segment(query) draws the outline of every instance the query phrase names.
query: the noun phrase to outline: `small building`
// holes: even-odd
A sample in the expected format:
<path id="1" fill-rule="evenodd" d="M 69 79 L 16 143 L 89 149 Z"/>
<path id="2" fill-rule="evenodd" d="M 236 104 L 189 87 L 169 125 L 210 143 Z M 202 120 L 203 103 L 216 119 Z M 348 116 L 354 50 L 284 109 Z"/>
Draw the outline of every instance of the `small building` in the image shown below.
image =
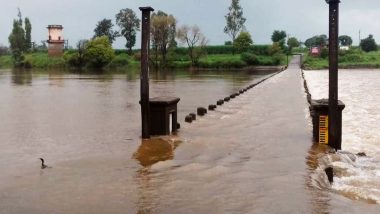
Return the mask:
<path id="1" fill-rule="evenodd" d="M 340 50 L 342 50 L 346 51 L 350 49 L 350 46 L 340 46 Z"/>
<path id="2" fill-rule="evenodd" d="M 315 46 L 311 48 L 310 51 L 310 55 L 315 57 L 319 57 L 321 54 L 321 48 L 317 46 Z"/>
<path id="3" fill-rule="evenodd" d="M 47 27 L 48 31 L 48 41 L 47 39 L 48 47 L 48 56 L 54 57 L 58 57 L 63 55 L 64 45 L 65 41 L 63 38 L 63 29 L 62 25 L 50 25 Z"/>

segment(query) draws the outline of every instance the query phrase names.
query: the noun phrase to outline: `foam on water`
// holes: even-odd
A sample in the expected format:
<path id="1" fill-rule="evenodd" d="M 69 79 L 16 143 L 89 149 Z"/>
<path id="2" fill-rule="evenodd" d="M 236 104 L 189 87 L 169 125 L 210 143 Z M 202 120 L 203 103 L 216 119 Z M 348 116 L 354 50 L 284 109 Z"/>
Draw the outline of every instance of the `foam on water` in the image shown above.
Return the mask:
<path id="1" fill-rule="evenodd" d="M 365 152 L 369 157 L 358 157 L 353 160 L 349 158 L 347 153 L 336 154 L 339 158 L 333 158 L 329 154 L 327 163 L 333 165 L 335 174 L 334 183 L 330 188 L 352 199 L 360 200 L 364 200 L 371 203 L 380 203 L 380 123 L 376 122 L 380 120 L 380 102 L 378 98 L 380 95 L 380 70 L 340 70 L 339 75 L 339 99 L 345 103 L 346 107 L 343 111 L 342 144 L 343 150 L 353 153 Z M 328 71 L 305 71 L 305 76 L 313 99 L 320 99 L 328 97 Z M 323 174 L 321 170 L 318 171 Z"/>

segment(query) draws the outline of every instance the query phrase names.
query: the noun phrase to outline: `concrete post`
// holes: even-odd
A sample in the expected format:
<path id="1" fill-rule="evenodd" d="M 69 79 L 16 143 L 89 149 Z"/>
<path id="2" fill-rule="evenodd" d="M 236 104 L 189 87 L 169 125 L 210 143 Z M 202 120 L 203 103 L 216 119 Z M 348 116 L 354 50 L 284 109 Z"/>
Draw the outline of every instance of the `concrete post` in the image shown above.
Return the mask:
<path id="1" fill-rule="evenodd" d="M 339 122 L 338 116 L 339 112 L 338 107 L 338 48 L 339 14 L 339 6 L 340 0 L 325 0 L 329 5 L 329 110 L 328 117 L 329 115 L 328 126 L 328 131 L 329 145 L 336 150 L 341 150 L 341 143 L 337 142 L 340 136 L 338 136 Z"/>
<path id="2" fill-rule="evenodd" d="M 150 13 L 155 10 L 150 7 L 141 7 L 139 8 L 142 12 L 142 31 L 141 36 L 142 34 L 141 45 L 141 72 L 140 76 L 141 82 L 140 89 L 141 101 L 141 106 L 142 128 L 142 139 L 146 139 L 150 138 L 150 124 L 149 93 L 149 60 L 150 38 Z"/>

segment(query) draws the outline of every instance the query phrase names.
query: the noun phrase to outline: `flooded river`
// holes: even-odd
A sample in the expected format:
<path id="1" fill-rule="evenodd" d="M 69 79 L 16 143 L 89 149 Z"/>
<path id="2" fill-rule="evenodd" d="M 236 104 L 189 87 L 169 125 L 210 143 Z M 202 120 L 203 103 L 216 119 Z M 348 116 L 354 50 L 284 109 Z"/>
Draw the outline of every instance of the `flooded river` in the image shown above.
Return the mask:
<path id="1" fill-rule="evenodd" d="M 364 200 L 353 200 L 328 188 L 319 188 L 312 184 L 316 161 L 312 155 L 319 152 L 312 144 L 311 126 L 306 98 L 303 89 L 300 71 L 294 67 L 273 77 L 223 106 L 190 124 L 184 122 L 185 116 L 200 106 L 205 107 L 251 84 L 266 78 L 269 74 L 241 72 L 173 72 L 151 73 L 151 96 L 177 96 L 181 98 L 178 108 L 181 128 L 177 135 L 158 137 L 144 141 L 140 139 L 139 76 L 133 73 L 123 74 L 82 75 L 77 74 L 12 72 L 7 70 L 0 71 L 0 213 L 160 213 L 378 213 L 379 207 Z M 378 132 L 368 133 L 377 126 L 372 122 L 368 127 L 353 127 L 348 138 L 344 127 L 343 147 L 348 150 L 366 152 L 370 157 L 363 162 L 372 164 L 371 173 L 379 175 L 376 164 L 378 155 L 375 144 L 371 147 L 357 145 L 353 139 L 363 138 L 354 129 L 364 130 L 370 138 L 377 136 Z M 331 188 L 339 191 L 343 188 L 351 188 L 352 184 L 342 178 Z M 40 169 L 40 157 L 52 168 Z M 324 81 L 322 76 L 315 77 L 307 76 L 312 81 Z M 347 108 L 344 114 L 348 114 L 350 96 L 344 98 Z M 378 191 L 378 180 L 373 180 L 375 187 L 371 185 L 371 191 Z M 319 92 L 317 87 L 310 86 L 313 94 Z M 371 102 L 369 106 L 376 108 L 376 104 Z M 319 73 L 310 71 L 310 76 Z M 359 87 L 351 90 L 363 90 Z M 373 116 L 370 121 L 377 120 Z"/>
<path id="2" fill-rule="evenodd" d="M 339 99 L 345 103 L 346 107 L 343 111 L 342 142 L 342 150 L 352 153 L 366 152 L 367 157 L 357 158 L 354 162 L 349 158 L 341 158 L 329 160 L 337 170 L 339 175 L 336 178 L 332 188 L 336 191 L 350 198 L 357 200 L 365 200 L 370 203 L 380 203 L 380 107 L 379 103 L 380 91 L 380 70 L 340 70 L 339 77 Z M 305 71 L 305 76 L 309 86 L 313 99 L 320 99 L 328 97 L 328 71 Z"/>

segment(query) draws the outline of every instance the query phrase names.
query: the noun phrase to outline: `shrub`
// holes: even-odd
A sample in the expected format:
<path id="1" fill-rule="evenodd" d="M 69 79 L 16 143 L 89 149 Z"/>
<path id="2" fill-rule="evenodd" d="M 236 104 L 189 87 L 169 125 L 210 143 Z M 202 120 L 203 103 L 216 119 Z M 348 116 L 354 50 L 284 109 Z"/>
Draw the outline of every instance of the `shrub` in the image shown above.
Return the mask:
<path id="1" fill-rule="evenodd" d="M 133 54 L 133 56 L 134 60 L 139 61 L 141 61 L 141 51 L 139 51 Z"/>
<path id="2" fill-rule="evenodd" d="M 322 48 L 320 56 L 321 58 L 326 59 L 327 58 L 329 54 L 329 50 L 326 48 Z"/>
<path id="3" fill-rule="evenodd" d="M 111 67 L 120 67 L 127 66 L 129 64 L 128 55 L 125 53 L 118 55 L 111 61 L 110 66 Z"/>
<path id="4" fill-rule="evenodd" d="M 248 32 L 241 32 L 235 40 L 233 45 L 240 53 L 245 51 L 249 50 L 250 47 L 253 43 L 251 36 Z"/>
<path id="5" fill-rule="evenodd" d="M 260 65 L 267 66 L 269 66 L 273 65 L 273 61 L 271 57 L 267 57 L 259 56 L 258 59 L 259 62 L 257 63 Z"/>
<path id="6" fill-rule="evenodd" d="M 107 36 L 101 36 L 103 37 L 98 37 L 88 42 L 85 48 L 84 54 L 84 58 L 86 62 L 90 67 L 101 68 L 102 68 L 111 62 L 115 56 L 114 52 Z"/>
<path id="7" fill-rule="evenodd" d="M 241 55 L 241 60 L 245 62 L 248 65 L 257 65 L 259 62 L 257 56 L 255 54 L 247 52 L 243 53 Z"/>
<path id="8" fill-rule="evenodd" d="M 339 62 L 343 62 L 354 63 L 362 62 L 363 60 L 363 59 L 362 55 L 356 54 L 348 54 L 344 56 L 339 58 Z"/>
<path id="9" fill-rule="evenodd" d="M 283 55 L 279 54 L 276 54 L 272 56 L 273 65 L 280 65 L 283 58 Z"/>
<path id="10" fill-rule="evenodd" d="M 74 51 L 67 51 L 69 52 L 65 52 L 63 56 L 64 61 L 70 66 L 75 67 L 81 68 L 82 67 L 85 65 L 85 61 L 83 57 L 78 52 Z"/>
<path id="11" fill-rule="evenodd" d="M 360 44 L 360 48 L 361 47 L 363 51 L 368 52 L 373 51 L 377 51 L 377 45 L 373 37 L 373 35 L 369 35 L 366 39 L 361 40 Z"/>
<path id="12" fill-rule="evenodd" d="M 274 56 L 273 55 L 281 53 L 282 51 L 280 44 L 281 43 L 275 42 L 274 41 L 273 45 L 268 47 L 267 52 L 270 56 Z"/>
<path id="13" fill-rule="evenodd" d="M 200 60 L 199 61 L 197 65 L 197 66 L 203 68 L 241 68 L 247 65 L 246 64 L 246 63 L 240 59 L 238 58 L 233 58 L 227 59 L 223 58 L 215 59 L 206 59 L 204 58 Z"/>

